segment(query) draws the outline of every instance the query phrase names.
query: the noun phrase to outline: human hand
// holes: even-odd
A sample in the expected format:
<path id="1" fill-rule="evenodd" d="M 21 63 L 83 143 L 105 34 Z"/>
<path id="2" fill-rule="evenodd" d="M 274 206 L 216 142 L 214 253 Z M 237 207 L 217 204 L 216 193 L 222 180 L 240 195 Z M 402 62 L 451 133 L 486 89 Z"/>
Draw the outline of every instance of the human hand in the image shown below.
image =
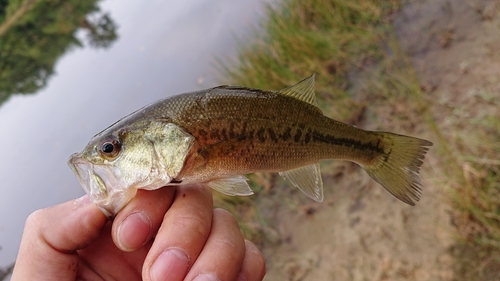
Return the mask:
<path id="1" fill-rule="evenodd" d="M 16 263 L 11 280 L 187 280 L 229 280 L 262 280 L 265 273 L 265 265 L 262 255 L 253 243 L 244 240 L 234 217 L 226 211 L 219 209 L 213 210 L 211 191 L 204 185 L 194 185 L 172 188 L 168 187 L 152 191 L 139 190 L 137 196 L 109 223 L 100 210 L 85 197 L 34 212 L 27 220 Z"/>

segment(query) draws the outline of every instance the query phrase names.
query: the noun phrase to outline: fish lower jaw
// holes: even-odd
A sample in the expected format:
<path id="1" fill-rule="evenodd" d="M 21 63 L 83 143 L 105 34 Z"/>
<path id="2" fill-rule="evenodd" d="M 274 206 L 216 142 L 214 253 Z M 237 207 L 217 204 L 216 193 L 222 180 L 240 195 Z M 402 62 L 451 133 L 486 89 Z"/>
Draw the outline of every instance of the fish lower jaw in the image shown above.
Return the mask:
<path id="1" fill-rule="evenodd" d="M 106 198 L 98 197 L 91 197 L 94 196 L 90 193 L 91 201 L 96 204 L 106 217 L 110 218 L 115 216 L 125 205 L 127 205 L 136 194 L 138 190 L 135 188 L 129 188 L 125 189 L 117 190 L 109 192 Z"/>

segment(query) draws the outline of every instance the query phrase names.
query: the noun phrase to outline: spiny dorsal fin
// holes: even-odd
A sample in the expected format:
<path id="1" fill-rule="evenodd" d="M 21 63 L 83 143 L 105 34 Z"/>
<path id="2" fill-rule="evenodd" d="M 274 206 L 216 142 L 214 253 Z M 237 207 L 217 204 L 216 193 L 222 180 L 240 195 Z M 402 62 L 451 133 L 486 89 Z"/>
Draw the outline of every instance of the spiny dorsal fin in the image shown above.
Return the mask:
<path id="1" fill-rule="evenodd" d="M 292 86 L 283 89 L 278 91 L 278 93 L 296 98 L 300 100 L 308 103 L 317 107 L 318 105 L 316 99 L 314 88 L 314 82 L 315 74 L 313 74 Z"/>

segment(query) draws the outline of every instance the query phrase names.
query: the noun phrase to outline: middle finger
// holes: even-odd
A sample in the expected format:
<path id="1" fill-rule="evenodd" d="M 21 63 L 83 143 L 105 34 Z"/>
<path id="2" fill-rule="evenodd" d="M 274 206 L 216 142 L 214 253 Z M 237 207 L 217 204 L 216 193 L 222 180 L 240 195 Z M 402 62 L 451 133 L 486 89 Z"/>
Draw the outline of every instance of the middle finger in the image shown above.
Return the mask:
<path id="1" fill-rule="evenodd" d="M 177 188 L 176 196 L 172 205 L 166 214 L 154 242 L 144 263 L 143 272 L 143 277 L 147 280 L 182 280 L 187 273 L 188 269 L 197 258 L 204 246 L 210 232 L 212 219 L 212 208 L 213 206 L 211 190 L 206 186 L 202 185 L 191 185 L 189 186 L 181 186 Z"/>

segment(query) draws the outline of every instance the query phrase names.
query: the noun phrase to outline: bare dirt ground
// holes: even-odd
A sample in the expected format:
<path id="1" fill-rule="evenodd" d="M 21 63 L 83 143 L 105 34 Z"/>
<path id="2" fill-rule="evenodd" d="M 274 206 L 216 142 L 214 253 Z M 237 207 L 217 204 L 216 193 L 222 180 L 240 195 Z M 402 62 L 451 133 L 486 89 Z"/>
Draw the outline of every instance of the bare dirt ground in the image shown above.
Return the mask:
<path id="1" fill-rule="evenodd" d="M 437 156 L 433 147 L 428 154 L 420 176 L 424 187 L 421 201 L 414 207 L 408 206 L 393 197 L 355 165 L 339 161 L 321 166 L 323 170 L 334 170 L 333 176 L 324 177 L 325 203 L 312 203 L 299 192 L 291 189 L 274 189 L 269 199 L 261 199 L 258 206 L 269 220 L 269 224 L 276 232 L 269 243 L 263 246 L 268 266 L 267 280 L 455 280 L 456 263 L 453 251 L 457 230 L 452 224 L 452 213 L 447 185 L 440 176 L 437 166 Z M 431 109 L 437 122 L 445 127 L 453 121 L 448 120 L 449 114 L 459 114 L 454 120 L 467 122 L 470 118 L 477 117 L 481 110 L 474 101 L 482 93 L 500 93 L 500 21 L 498 1 L 431 0 L 427 1 L 413 1 L 405 5 L 394 20 L 394 27 L 403 48 L 410 56 L 424 91 L 436 102 Z M 405 132 L 403 128 L 384 128 L 393 131 L 433 139 L 424 126 L 418 126 L 413 130 Z M 377 118 L 391 118 L 389 114 Z M 388 108 L 389 112 L 396 110 Z"/>

